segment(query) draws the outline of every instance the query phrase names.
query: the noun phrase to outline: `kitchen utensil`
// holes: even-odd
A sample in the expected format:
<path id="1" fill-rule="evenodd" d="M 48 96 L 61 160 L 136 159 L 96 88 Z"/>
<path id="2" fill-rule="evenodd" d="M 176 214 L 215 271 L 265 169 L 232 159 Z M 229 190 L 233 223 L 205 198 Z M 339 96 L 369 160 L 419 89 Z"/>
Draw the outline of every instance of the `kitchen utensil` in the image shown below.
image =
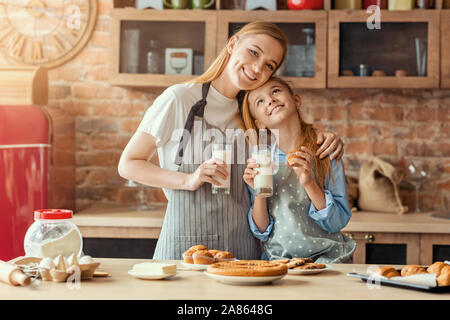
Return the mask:
<path id="1" fill-rule="evenodd" d="M 381 9 L 387 9 L 387 0 L 363 0 L 363 8 L 366 9 L 371 6 L 377 6 Z"/>
<path id="2" fill-rule="evenodd" d="M 120 58 L 121 68 L 120 73 L 138 73 L 139 61 L 139 51 L 140 33 L 140 29 L 123 29 L 123 34 Z"/>
<path id="3" fill-rule="evenodd" d="M 341 73 L 342 76 L 354 76 L 354 74 L 352 70 L 343 70 Z"/>
<path id="4" fill-rule="evenodd" d="M 260 8 L 262 8 L 271 11 L 275 11 L 277 8 L 276 4 L 276 0 L 246 0 L 245 3 L 245 10 L 254 10 Z"/>
<path id="5" fill-rule="evenodd" d="M 160 71 L 160 67 L 162 64 L 162 54 L 161 56 L 159 45 L 157 40 L 151 40 L 149 41 L 149 45 L 147 55 L 147 73 L 156 74 L 162 73 Z"/>
<path id="6" fill-rule="evenodd" d="M 334 9 L 353 9 L 358 10 L 362 9 L 362 0 L 335 0 L 334 3 Z"/>
<path id="7" fill-rule="evenodd" d="M 407 165 L 407 172 L 406 181 L 407 181 L 412 184 L 415 188 L 416 204 L 416 212 L 421 212 L 419 205 L 419 191 L 428 176 L 424 168 L 418 165 L 411 160 L 410 160 L 408 164 Z"/>
<path id="8" fill-rule="evenodd" d="M 152 8 L 156 9 L 161 10 L 163 9 L 163 5 L 162 0 L 136 0 L 135 3 L 135 8 L 139 9 Z"/>
<path id="9" fill-rule="evenodd" d="M 359 69 L 359 76 L 361 77 L 365 77 L 370 75 L 370 69 L 371 69 L 369 65 L 365 64 L 360 64 Z"/>
<path id="10" fill-rule="evenodd" d="M 146 186 L 142 184 L 136 183 L 136 182 L 132 180 L 128 180 L 125 182 L 125 186 L 129 188 L 139 188 L 138 195 L 139 203 L 136 207 L 135 210 L 140 211 L 144 211 L 153 210 L 156 208 L 153 206 L 151 206 L 147 203 L 146 198 L 146 192 L 145 190 Z"/>
<path id="11" fill-rule="evenodd" d="M 286 274 L 271 276 L 249 277 L 243 276 L 229 276 L 213 274 L 206 271 L 204 271 L 204 274 L 213 279 L 217 280 L 222 283 L 232 285 L 261 285 L 268 284 L 279 279 L 283 278 Z"/>
<path id="12" fill-rule="evenodd" d="M 192 0 L 192 8 L 195 9 L 206 9 L 212 6 L 215 2 L 215 0 Z"/>
<path id="13" fill-rule="evenodd" d="M 188 9 L 190 0 L 170 0 L 170 3 L 165 0 L 163 0 L 164 5 L 172 9 Z"/>
<path id="14" fill-rule="evenodd" d="M 383 77 L 387 75 L 385 71 L 379 70 L 375 70 L 372 72 L 372 76 L 377 77 Z"/>
<path id="15" fill-rule="evenodd" d="M 0 261 L 0 280 L 8 284 L 15 286 L 21 285 L 22 286 L 28 286 L 31 282 L 30 277 L 25 274 L 18 266 L 2 261 Z"/>
<path id="16" fill-rule="evenodd" d="M 426 76 L 427 74 L 427 39 L 421 38 L 415 38 L 416 57 L 417 65 L 417 72 L 418 76 Z"/>
<path id="17" fill-rule="evenodd" d="M 410 10 L 414 9 L 415 4 L 415 0 L 389 0 L 388 3 L 388 9 L 391 10 Z"/>
<path id="18" fill-rule="evenodd" d="M 288 6 L 290 10 L 308 10 L 306 9 L 314 10 L 318 10 L 322 9 L 324 4 L 322 0 L 287 0 L 287 6 Z"/>
<path id="19" fill-rule="evenodd" d="M 395 76 L 398 77 L 403 77 L 407 76 L 407 71 L 402 69 L 397 70 L 395 72 Z"/>
<path id="20" fill-rule="evenodd" d="M 432 0 L 416 0 L 416 8 L 423 9 L 427 9 L 432 8 Z"/>

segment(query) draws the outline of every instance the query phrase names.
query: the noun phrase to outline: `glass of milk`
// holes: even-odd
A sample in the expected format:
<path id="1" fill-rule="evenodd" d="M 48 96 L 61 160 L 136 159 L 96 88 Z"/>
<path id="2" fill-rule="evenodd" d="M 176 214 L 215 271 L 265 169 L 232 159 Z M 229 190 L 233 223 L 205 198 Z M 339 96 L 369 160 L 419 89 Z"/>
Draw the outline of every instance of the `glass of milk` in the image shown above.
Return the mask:
<path id="1" fill-rule="evenodd" d="M 261 167 L 253 169 L 259 173 L 255 177 L 254 181 L 255 197 L 268 197 L 272 196 L 273 192 L 273 186 L 272 163 L 272 158 L 271 149 L 270 145 L 261 145 L 253 147 L 252 157 Z"/>
<path id="2" fill-rule="evenodd" d="M 217 179 L 221 184 L 220 186 L 212 185 L 212 193 L 215 194 L 223 193 L 224 194 L 230 194 L 230 179 L 231 171 L 232 149 L 232 144 L 221 143 L 212 144 L 212 158 L 214 158 L 225 162 L 228 175 L 225 180 L 218 178 Z"/>

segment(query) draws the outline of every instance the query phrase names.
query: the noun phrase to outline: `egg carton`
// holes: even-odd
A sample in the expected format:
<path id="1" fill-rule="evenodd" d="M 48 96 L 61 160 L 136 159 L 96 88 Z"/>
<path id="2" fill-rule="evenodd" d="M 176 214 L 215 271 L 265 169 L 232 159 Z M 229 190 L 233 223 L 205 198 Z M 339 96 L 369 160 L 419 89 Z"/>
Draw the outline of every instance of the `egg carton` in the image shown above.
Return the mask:
<path id="1" fill-rule="evenodd" d="M 15 261 L 14 263 L 23 267 L 28 268 L 28 273 L 34 273 L 40 276 L 43 281 L 65 282 L 68 278 L 70 276 L 78 271 L 80 274 L 80 279 L 85 280 L 92 279 L 96 270 L 100 264 L 99 262 L 95 262 L 90 256 L 82 256 L 79 260 L 75 254 L 72 254 L 69 258 L 59 255 L 53 259 L 49 257 L 44 258 L 28 257 Z"/>

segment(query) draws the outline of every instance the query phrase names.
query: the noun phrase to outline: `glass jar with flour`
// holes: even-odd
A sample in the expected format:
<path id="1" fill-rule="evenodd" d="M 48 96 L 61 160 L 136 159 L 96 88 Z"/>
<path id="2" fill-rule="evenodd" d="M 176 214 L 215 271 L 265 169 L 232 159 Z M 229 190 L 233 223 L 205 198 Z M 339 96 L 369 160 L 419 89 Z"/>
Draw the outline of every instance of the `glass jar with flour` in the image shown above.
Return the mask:
<path id="1" fill-rule="evenodd" d="M 72 220 L 73 214 L 72 210 L 58 209 L 45 209 L 43 210 L 36 210 L 34 213 L 35 222 L 29 227 L 25 236 L 24 245 L 26 256 L 39 257 L 47 257 L 54 258 L 61 254 L 67 258 L 75 253 L 79 258 L 81 256 L 83 244 L 82 236 L 79 230 Z"/>

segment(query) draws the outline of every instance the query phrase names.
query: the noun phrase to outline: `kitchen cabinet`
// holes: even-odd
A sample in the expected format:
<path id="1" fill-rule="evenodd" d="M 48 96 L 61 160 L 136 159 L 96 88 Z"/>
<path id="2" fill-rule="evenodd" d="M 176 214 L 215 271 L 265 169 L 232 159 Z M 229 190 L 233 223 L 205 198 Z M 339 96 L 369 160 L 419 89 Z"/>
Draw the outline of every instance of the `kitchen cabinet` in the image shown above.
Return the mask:
<path id="1" fill-rule="evenodd" d="M 234 32 L 247 23 L 256 20 L 267 20 L 278 25 L 289 40 L 289 47 L 285 63 L 280 69 L 284 71 L 279 75 L 291 83 L 292 87 L 297 88 L 326 88 L 326 26 L 327 16 L 326 12 L 322 10 L 292 11 L 272 11 L 269 16 L 266 11 L 251 11 L 221 10 L 217 15 L 218 26 L 217 29 L 217 42 L 216 52 L 218 53 L 224 46 L 227 40 Z M 304 66 L 312 66 L 312 69 L 305 69 Z M 311 41 L 314 45 L 308 45 Z"/>
<path id="2" fill-rule="evenodd" d="M 214 59 L 232 32 L 243 24 L 255 20 L 267 20 L 278 24 L 291 41 L 284 73 L 278 73 L 291 82 L 294 88 L 431 88 L 450 87 L 450 58 L 443 53 L 449 51 L 449 10 L 442 10 L 442 0 L 436 0 L 436 9 L 421 9 L 393 11 L 381 10 L 380 29 L 374 28 L 372 13 L 361 10 L 334 10 L 332 0 L 324 0 L 324 10 L 289 10 L 279 2 L 277 11 L 232 9 L 234 1 L 226 0 L 216 0 L 215 10 L 172 10 L 134 9 L 134 0 L 115 0 L 112 11 L 111 44 L 109 75 L 110 83 L 116 85 L 145 87 L 149 86 L 164 87 L 189 80 L 202 73 Z M 187 57 L 192 65 L 191 73 L 167 74 L 166 69 L 165 48 L 188 48 L 193 52 Z M 156 40 L 160 53 L 160 63 L 156 70 L 147 67 L 150 40 Z M 139 47 L 133 50 L 133 32 Z M 303 59 L 305 52 L 310 52 L 310 59 Z M 312 62 L 298 63 L 298 59 Z M 360 78 L 360 73 L 369 75 Z M 308 66 L 312 68 L 302 68 L 297 66 Z"/>
<path id="3" fill-rule="evenodd" d="M 450 9 L 446 9 L 441 11 L 441 67 L 441 88 L 450 88 Z"/>
<path id="4" fill-rule="evenodd" d="M 450 247 L 450 220 L 431 217 L 432 212 L 396 214 L 358 211 L 353 213 L 348 225 L 341 231 L 346 234 L 350 234 L 357 243 L 356 251 L 353 258 L 353 263 L 394 264 L 422 264 L 427 265 L 439 259 L 450 259 L 449 253 Z M 73 220 L 80 230 L 84 238 L 118 239 L 117 241 L 128 239 L 158 239 L 165 214 L 165 206 L 162 205 L 156 209 L 147 211 L 137 211 L 128 206 L 98 204 L 83 210 L 75 214 Z M 95 241 L 89 240 L 91 248 L 96 247 Z"/>
<path id="5" fill-rule="evenodd" d="M 176 83 L 181 83 L 189 80 L 202 73 L 205 66 L 209 65 L 215 59 L 216 11 L 211 11 L 206 15 L 200 10 L 160 10 L 139 10 L 132 8 L 111 9 L 111 46 L 109 68 L 109 82 L 114 85 L 119 85 L 139 87 L 151 86 L 158 87 L 166 87 Z M 157 66 L 159 73 L 148 73 L 148 52 L 155 49 L 160 51 Z M 182 48 L 187 50 L 175 50 L 169 55 L 168 48 Z M 184 69 L 191 69 L 190 74 L 184 74 Z M 167 74 L 170 67 L 175 73 Z"/>
<path id="6" fill-rule="evenodd" d="M 379 30 L 369 19 L 369 15 L 364 10 L 331 10 L 328 17 L 328 87 L 333 88 L 353 87 L 358 88 L 439 88 L 439 44 L 440 10 L 381 11 Z M 376 76 L 372 75 L 375 70 L 379 74 L 385 73 L 385 76 Z"/>

